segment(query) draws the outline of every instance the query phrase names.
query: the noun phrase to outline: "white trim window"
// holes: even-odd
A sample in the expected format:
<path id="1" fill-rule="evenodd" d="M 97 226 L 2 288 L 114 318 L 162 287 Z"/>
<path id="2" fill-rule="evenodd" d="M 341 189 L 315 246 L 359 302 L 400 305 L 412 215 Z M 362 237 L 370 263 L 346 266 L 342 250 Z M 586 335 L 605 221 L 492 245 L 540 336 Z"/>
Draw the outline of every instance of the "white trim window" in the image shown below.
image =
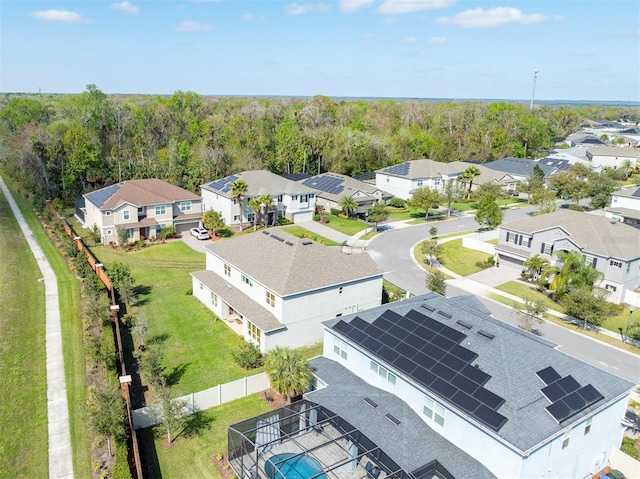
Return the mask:
<path id="1" fill-rule="evenodd" d="M 394 385 L 396 384 L 396 375 L 392 373 L 385 368 L 374 361 L 370 361 L 370 369 L 372 372 L 386 381 Z"/>
<path id="2" fill-rule="evenodd" d="M 614 266 L 620 268 L 622 268 L 623 263 L 621 261 L 611 260 L 610 261 L 610 266 Z"/>
<path id="3" fill-rule="evenodd" d="M 186 212 L 191 211 L 192 207 L 192 205 L 191 201 L 181 201 L 179 207 L 182 212 Z"/>
<path id="4" fill-rule="evenodd" d="M 130 219 L 130 211 L 128 210 L 123 210 L 123 221 L 124 219 L 126 221 Z"/>
<path id="5" fill-rule="evenodd" d="M 334 353 L 341 357 L 343 359 L 347 359 L 348 355 L 348 343 L 336 337 L 334 337 L 334 345 L 333 347 Z"/>
<path id="6" fill-rule="evenodd" d="M 231 276 L 231 268 L 229 264 L 225 263 L 224 264 L 224 274 L 229 277 Z"/>
<path id="7" fill-rule="evenodd" d="M 423 414 L 430 419 L 431 419 L 437 424 L 444 427 L 445 415 L 445 407 L 438 403 L 438 402 L 427 396 L 425 398 L 423 409 Z"/>
<path id="8" fill-rule="evenodd" d="M 592 416 L 588 418 L 587 419 L 585 424 L 584 435 L 590 434 L 589 433 L 591 429 L 593 418 L 593 416 Z"/>
<path id="9" fill-rule="evenodd" d="M 251 287 L 253 286 L 253 283 L 251 279 L 243 274 L 241 276 L 241 281 Z"/>
<path id="10" fill-rule="evenodd" d="M 260 345 L 261 341 L 261 331 L 257 326 L 252 323 L 248 321 L 247 320 L 248 333 L 249 337 L 255 342 L 259 345 Z"/>
<path id="11" fill-rule="evenodd" d="M 214 308 L 218 306 L 218 297 L 216 293 L 212 292 L 211 293 L 211 302 Z"/>
<path id="12" fill-rule="evenodd" d="M 162 216 L 166 215 L 166 205 L 156 205 L 155 208 L 155 216 Z"/>
<path id="13" fill-rule="evenodd" d="M 111 236 L 113 234 L 111 229 L 107 229 L 105 235 L 107 236 Z"/>
<path id="14" fill-rule="evenodd" d="M 266 303 L 272 307 L 275 307 L 275 294 L 269 291 L 265 291 L 265 293 Z"/>
<path id="15" fill-rule="evenodd" d="M 111 212 L 112 211 L 108 210 L 104 212 L 105 216 L 111 216 Z"/>
<path id="16" fill-rule="evenodd" d="M 566 431 L 563 437 L 562 444 L 562 449 L 564 449 L 568 447 L 570 443 L 571 428 L 570 430 Z"/>

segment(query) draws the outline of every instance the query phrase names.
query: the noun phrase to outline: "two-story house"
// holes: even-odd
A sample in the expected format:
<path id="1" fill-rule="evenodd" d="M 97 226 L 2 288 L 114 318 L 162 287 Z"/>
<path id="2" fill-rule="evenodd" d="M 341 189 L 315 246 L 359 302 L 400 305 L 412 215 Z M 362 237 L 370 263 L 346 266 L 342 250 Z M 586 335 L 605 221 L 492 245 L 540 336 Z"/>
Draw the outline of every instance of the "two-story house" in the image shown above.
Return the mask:
<path id="1" fill-rule="evenodd" d="M 295 347 L 316 343 L 322 340 L 321 321 L 370 308 L 381 304 L 382 292 L 382 272 L 367 254 L 348 255 L 310 240 L 298 238 L 274 228 L 206 245 L 206 270 L 192 273 L 193 283 L 193 294 L 222 320 L 239 321 L 244 339 L 256 343 L 263 353 L 281 344 Z"/>
<path id="2" fill-rule="evenodd" d="M 324 322 L 325 330 L 323 356 L 309 361 L 315 378 L 303 401 L 229 427 L 229 463 L 241 478 L 261 470 L 288 469 L 293 461 L 307 463 L 314 473 L 323 473 L 328 477 L 355 477 L 442 478 L 581 478 L 593 476 L 607 465 L 611 450 L 620 446 L 624 429 L 622 421 L 634 384 L 558 351 L 554 343 L 498 320 L 472 295 L 447 298 L 430 293 Z"/>
<path id="3" fill-rule="evenodd" d="M 394 196 L 375 186 L 341 174 L 328 172 L 301 180 L 302 184 L 311 188 L 316 192 L 316 203 L 327 211 L 333 208 L 340 209 L 339 205 L 341 198 L 348 196 L 352 197 L 357 204 L 357 209 L 354 214 L 363 216 L 367 214 L 368 210 L 376 203 L 385 203 Z"/>
<path id="4" fill-rule="evenodd" d="M 611 194 L 611 206 L 605 209 L 605 216 L 613 220 L 625 223 L 636 227 L 640 227 L 640 187 L 620 190 Z"/>
<path id="5" fill-rule="evenodd" d="M 287 179 L 265 170 L 251 170 L 228 176 L 200 186 L 204 211 L 213 210 L 220 212 L 225 223 L 230 226 L 245 223 L 250 223 L 254 221 L 255 211 L 248 207 L 248 203 L 251 199 L 267 194 L 271 196 L 273 201 L 273 206 L 268 212 L 267 224 L 273 225 L 279 216 L 284 216 L 294 222 L 312 221 L 315 210 L 316 199 L 314 190 L 301 183 Z M 240 208 L 231 193 L 231 186 L 234 181 L 239 179 L 245 181 L 248 187 Z"/>
<path id="6" fill-rule="evenodd" d="M 583 254 L 588 262 L 604 275 L 604 279 L 596 284 L 609 292 L 608 300 L 616 303 L 629 302 L 635 304 L 627 293 L 640 288 L 640 230 L 625 224 L 614 221 L 602 216 L 569 210 L 558 211 L 505 224 L 500 226 L 498 244 L 495 249 L 501 267 L 508 267 L 521 270 L 525 260 L 537 253 L 552 265 L 558 262 L 556 255 L 558 251 L 577 251 Z"/>
<path id="7" fill-rule="evenodd" d="M 589 149 L 586 152 L 587 159 L 596 165 L 600 165 L 604 167 L 616 169 L 622 167 L 626 161 L 629 161 L 632 167 L 636 167 L 639 163 L 640 159 L 640 151 L 636 150 L 635 148 L 623 146 L 600 146 L 600 147 Z"/>
<path id="8" fill-rule="evenodd" d="M 117 230 L 121 228 L 126 230 L 128 241 L 152 238 L 165 226 L 175 226 L 179 233 L 187 232 L 190 228 L 199 226 L 202 215 L 202 202 L 200 196 L 158 179 L 151 178 L 124 181 L 83 195 L 82 200 L 76 203 L 76 215 L 85 228 L 99 227 L 102 244 L 114 243 L 118 241 Z"/>
<path id="9" fill-rule="evenodd" d="M 447 182 L 452 181 L 456 181 L 459 174 L 466 169 L 460 162 L 446 163 L 439 162 L 429 159 L 421 159 L 402 163 L 381 169 L 375 171 L 376 175 L 375 186 L 380 189 L 389 193 L 395 196 L 406 200 L 410 199 L 414 191 L 419 188 L 426 187 L 433 189 L 442 190 Z"/>

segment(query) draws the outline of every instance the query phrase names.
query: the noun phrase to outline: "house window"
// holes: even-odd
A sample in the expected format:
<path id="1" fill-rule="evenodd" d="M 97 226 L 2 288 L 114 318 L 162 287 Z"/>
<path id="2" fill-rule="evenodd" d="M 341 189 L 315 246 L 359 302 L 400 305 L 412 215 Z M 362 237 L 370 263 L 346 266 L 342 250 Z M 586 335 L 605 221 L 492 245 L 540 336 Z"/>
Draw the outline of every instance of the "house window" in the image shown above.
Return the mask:
<path id="1" fill-rule="evenodd" d="M 300 198 L 300 202 L 303 203 L 308 202 L 308 195 L 301 195 Z"/>
<path id="2" fill-rule="evenodd" d="M 199 289 L 202 290 L 203 288 L 203 284 L 201 283 L 199 283 Z"/>
<path id="3" fill-rule="evenodd" d="M 225 263 L 224 266 L 224 274 L 229 277 L 231 276 L 231 269 L 230 265 Z"/>
<path id="4" fill-rule="evenodd" d="M 124 210 L 123 213 L 123 220 L 129 220 L 130 218 L 130 214 L 129 210 Z"/>
<path id="5" fill-rule="evenodd" d="M 347 355 L 347 350 L 348 344 L 344 341 L 336 337 L 334 337 L 334 353 L 338 355 L 343 359 L 347 359 L 348 353 Z"/>
<path id="6" fill-rule="evenodd" d="M 211 302 L 214 307 L 217 307 L 218 305 L 218 298 L 217 294 L 216 294 L 212 292 L 211 295 Z"/>
<path id="7" fill-rule="evenodd" d="M 589 417 L 586 421 L 585 425 L 584 434 L 585 435 L 589 434 L 591 428 L 592 422 L 593 417 Z"/>
<path id="8" fill-rule="evenodd" d="M 109 229 L 108 231 L 107 229 L 105 235 L 107 236 L 111 236 L 112 234 L 112 230 Z"/>
<path id="9" fill-rule="evenodd" d="M 233 221 L 238 221 L 240 220 L 240 216 L 238 215 L 234 215 L 233 219 L 235 220 Z"/>
<path id="10" fill-rule="evenodd" d="M 155 208 L 155 215 L 158 216 L 162 216 L 166 214 L 166 205 L 156 205 Z"/>
<path id="11" fill-rule="evenodd" d="M 280 204 L 283 200 L 283 195 L 278 195 L 277 198 L 277 200 Z"/>
<path id="12" fill-rule="evenodd" d="M 192 207 L 192 205 L 191 201 L 182 201 L 184 202 L 180 202 L 180 210 L 183 212 L 191 211 Z"/>
<path id="13" fill-rule="evenodd" d="M 438 178 L 434 179 L 433 182 L 435 187 L 439 187 L 440 185 L 441 180 Z"/>
<path id="14" fill-rule="evenodd" d="M 553 252 L 553 244 L 543 243 L 541 245 L 541 250 L 540 252 L 544 254 L 551 255 Z"/>
<path id="15" fill-rule="evenodd" d="M 423 179 L 418 179 L 417 181 L 417 185 L 418 187 L 422 187 L 423 185 Z"/>
<path id="16" fill-rule="evenodd" d="M 272 293 L 268 291 L 266 291 L 266 303 L 272 307 L 275 307 L 275 295 Z"/>
<path id="17" fill-rule="evenodd" d="M 595 269 L 597 262 L 597 258 L 591 255 L 584 255 L 586 265 L 590 265 L 594 267 Z"/>
<path id="18" fill-rule="evenodd" d="M 250 213 L 247 215 L 247 219 L 249 222 L 253 222 L 255 217 L 255 214 L 254 213 Z"/>
<path id="19" fill-rule="evenodd" d="M 339 290 L 339 294 L 342 294 L 343 290 L 343 287 L 340 287 Z"/>
<path id="20" fill-rule="evenodd" d="M 253 284 L 252 280 L 243 274 L 241 276 L 241 281 L 248 285 L 248 286 L 252 287 L 253 285 Z"/>
<path id="21" fill-rule="evenodd" d="M 144 207 L 138 207 L 137 212 L 138 210 L 138 214 L 140 214 L 144 213 Z"/>
<path id="22" fill-rule="evenodd" d="M 571 430 L 569 430 L 564 434 L 562 444 L 562 449 L 564 449 L 568 447 L 570 442 L 570 438 Z"/>
<path id="23" fill-rule="evenodd" d="M 614 260 L 610 260 L 610 265 L 613 266 L 620 268 L 622 268 L 622 262 Z"/>
<path id="24" fill-rule="evenodd" d="M 315 196 L 315 194 L 313 193 L 309 193 L 309 198 L 314 198 Z"/>
<path id="25" fill-rule="evenodd" d="M 390 180 L 388 175 L 386 178 L 386 182 L 389 182 Z"/>
<path id="26" fill-rule="evenodd" d="M 443 426 L 445 418 L 445 408 L 440 404 L 429 397 L 425 395 L 425 400 L 423 408 L 423 414 L 434 421 L 437 425 Z"/>
<path id="27" fill-rule="evenodd" d="M 390 383 L 394 385 L 396 384 L 396 376 L 385 368 L 377 363 L 371 360 L 370 364 L 370 368 L 372 372 L 385 380 Z"/>
<path id="28" fill-rule="evenodd" d="M 111 211 L 109 210 L 107 211 L 105 211 L 105 216 L 111 216 Z"/>
<path id="29" fill-rule="evenodd" d="M 605 287 L 606 290 L 610 291 L 615 292 L 617 291 L 617 287 L 613 285 L 609 284 L 606 284 Z"/>
<path id="30" fill-rule="evenodd" d="M 296 200 L 298 199 L 298 195 L 292 195 L 292 200 Z"/>
<path id="31" fill-rule="evenodd" d="M 260 344 L 261 340 L 261 331 L 257 326 L 250 322 L 247 322 L 248 326 L 248 333 L 251 339 L 257 343 L 258 344 Z"/>

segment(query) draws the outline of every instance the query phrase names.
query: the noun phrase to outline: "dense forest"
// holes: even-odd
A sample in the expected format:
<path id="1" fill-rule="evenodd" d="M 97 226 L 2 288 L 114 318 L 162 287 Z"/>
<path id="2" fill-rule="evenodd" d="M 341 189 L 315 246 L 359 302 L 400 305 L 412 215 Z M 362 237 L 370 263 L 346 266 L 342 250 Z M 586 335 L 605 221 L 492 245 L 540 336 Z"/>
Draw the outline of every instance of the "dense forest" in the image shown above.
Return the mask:
<path id="1" fill-rule="evenodd" d="M 0 169 L 12 177 L 37 204 L 56 197 L 70 204 L 84 192 L 126 179 L 156 177 L 196 192 L 200 184 L 237 172 L 250 169 L 266 169 L 276 173 L 316 173 L 328 171 L 351 175 L 418 158 L 428 158 L 444 162 L 459 160 L 486 162 L 508 156 L 537 157 L 543 149 L 552 147 L 552 137 L 568 135 L 587 119 L 617 119 L 623 117 L 640 122 L 640 110 L 596 106 L 568 107 L 538 106 L 530 113 L 528 105 L 502 102 L 448 102 L 369 100 L 336 101 L 324 96 L 303 99 L 275 98 L 204 97 L 192 92 L 179 91 L 171 96 L 107 96 L 94 85 L 88 85 L 86 91 L 76 95 L 3 95 L 0 99 Z"/>

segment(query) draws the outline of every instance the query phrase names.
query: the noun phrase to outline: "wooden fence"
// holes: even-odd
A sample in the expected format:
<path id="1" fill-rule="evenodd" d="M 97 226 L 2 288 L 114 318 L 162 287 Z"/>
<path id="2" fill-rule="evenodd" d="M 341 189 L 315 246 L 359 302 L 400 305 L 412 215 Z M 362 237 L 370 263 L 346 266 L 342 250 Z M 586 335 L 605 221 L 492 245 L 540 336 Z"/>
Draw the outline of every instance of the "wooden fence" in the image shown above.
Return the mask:
<path id="1" fill-rule="evenodd" d="M 117 356 L 117 368 L 120 379 L 122 396 L 126 405 L 125 421 L 128 432 L 128 461 L 133 479 L 143 479 L 143 474 L 136 431 L 134 427 L 130 394 L 130 378 L 127 374 L 123 350 L 120 327 L 120 318 L 121 314 L 116 297 L 116 290 L 101 264 L 64 218 L 59 215 L 57 211 L 52 210 L 63 226 L 65 231 L 73 240 L 78 251 L 83 251 L 90 266 L 109 292 L 110 298 L 110 317 L 115 339 Z"/>

